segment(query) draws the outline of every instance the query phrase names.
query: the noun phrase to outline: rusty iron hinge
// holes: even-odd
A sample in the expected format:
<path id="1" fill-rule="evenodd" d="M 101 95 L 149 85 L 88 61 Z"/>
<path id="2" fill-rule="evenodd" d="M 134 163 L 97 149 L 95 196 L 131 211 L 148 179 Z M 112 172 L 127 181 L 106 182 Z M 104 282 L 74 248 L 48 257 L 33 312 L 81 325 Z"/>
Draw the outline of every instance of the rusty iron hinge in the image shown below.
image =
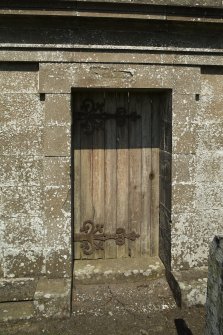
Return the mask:
<path id="1" fill-rule="evenodd" d="M 120 246 L 125 244 L 126 239 L 134 241 L 141 236 L 133 231 L 133 232 L 127 234 L 124 228 L 117 228 L 115 234 L 106 234 L 104 231 L 104 225 L 96 224 L 90 220 L 84 222 L 82 228 L 80 229 L 80 233 L 74 235 L 74 242 L 81 242 L 81 247 L 85 255 L 89 255 L 93 254 L 95 250 L 104 250 L 104 242 L 108 240 L 115 240 L 116 245 Z"/>
<path id="2" fill-rule="evenodd" d="M 104 121 L 113 119 L 116 120 L 117 125 L 121 127 L 124 126 L 127 120 L 135 121 L 141 118 L 141 116 L 135 112 L 128 113 L 124 107 L 119 107 L 116 109 L 116 113 L 108 113 L 104 111 L 105 104 L 103 103 L 95 102 L 91 99 L 85 99 L 81 105 L 81 112 L 77 112 L 77 120 L 81 121 L 81 127 L 83 128 L 84 132 L 88 134 L 92 134 L 95 130 L 104 129 Z"/>

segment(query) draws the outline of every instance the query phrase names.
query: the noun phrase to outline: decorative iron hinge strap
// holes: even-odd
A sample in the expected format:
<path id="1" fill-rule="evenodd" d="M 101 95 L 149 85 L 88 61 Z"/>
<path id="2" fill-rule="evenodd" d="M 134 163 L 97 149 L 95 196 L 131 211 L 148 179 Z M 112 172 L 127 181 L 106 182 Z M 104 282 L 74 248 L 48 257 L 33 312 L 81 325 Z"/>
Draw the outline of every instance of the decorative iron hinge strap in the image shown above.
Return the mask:
<path id="1" fill-rule="evenodd" d="M 104 233 L 104 225 L 95 224 L 93 221 L 89 220 L 83 223 L 83 227 L 80 229 L 80 233 L 74 235 L 74 242 L 81 242 L 81 247 L 85 255 L 89 255 L 93 254 L 95 250 L 104 250 L 104 242 L 108 240 L 115 240 L 116 245 L 120 246 L 125 244 L 126 239 L 134 241 L 141 236 L 133 231 L 133 232 L 127 234 L 124 228 L 117 228 L 116 233 L 112 234 L 108 234 Z"/>
<path id="2" fill-rule="evenodd" d="M 85 99 L 81 105 L 81 112 L 77 112 L 77 120 L 81 121 L 81 126 L 85 132 L 90 134 L 95 130 L 104 129 L 104 122 L 107 120 L 116 120 L 117 126 L 124 126 L 127 120 L 136 121 L 142 117 L 134 111 L 130 113 L 123 107 L 118 107 L 115 113 L 109 113 L 104 111 L 105 104 L 103 103 L 94 102 L 92 99 Z"/>

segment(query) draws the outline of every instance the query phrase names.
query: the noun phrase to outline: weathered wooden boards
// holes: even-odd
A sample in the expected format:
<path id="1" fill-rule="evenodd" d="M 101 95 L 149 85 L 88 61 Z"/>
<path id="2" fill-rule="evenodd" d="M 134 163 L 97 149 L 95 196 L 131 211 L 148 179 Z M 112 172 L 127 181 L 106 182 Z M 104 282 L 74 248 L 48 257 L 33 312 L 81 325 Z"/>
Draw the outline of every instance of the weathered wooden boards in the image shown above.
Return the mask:
<path id="1" fill-rule="evenodd" d="M 75 242 L 75 259 L 86 258 L 90 259 L 94 258 L 115 258 L 138 257 L 146 255 L 154 256 L 158 252 L 158 214 L 157 209 L 159 205 L 159 186 L 154 180 L 159 180 L 159 149 L 152 148 L 152 98 L 151 94 L 141 92 L 121 91 L 82 91 L 74 94 L 73 112 L 74 130 L 74 233 L 79 234 L 84 221 L 90 220 L 99 225 L 104 225 L 104 233 L 114 235 L 119 227 L 127 233 L 135 232 L 141 236 L 134 241 L 126 239 L 123 245 L 117 246 L 114 238 L 103 242 L 104 249 L 94 250 L 93 254 L 87 255 L 80 246 L 80 242 Z"/>

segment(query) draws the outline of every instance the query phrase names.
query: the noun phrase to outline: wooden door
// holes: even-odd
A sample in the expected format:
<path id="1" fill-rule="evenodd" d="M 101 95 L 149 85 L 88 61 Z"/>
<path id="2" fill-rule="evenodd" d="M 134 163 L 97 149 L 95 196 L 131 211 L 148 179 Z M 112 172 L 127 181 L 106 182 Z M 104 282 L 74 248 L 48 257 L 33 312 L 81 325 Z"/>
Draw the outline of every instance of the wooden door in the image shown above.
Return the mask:
<path id="1" fill-rule="evenodd" d="M 73 110 L 74 180 L 74 259 L 103 259 L 151 256 L 157 254 L 158 228 L 158 202 L 157 198 L 158 190 L 158 183 L 154 183 L 154 179 L 158 181 L 159 171 L 159 152 L 157 148 L 152 148 L 152 97 L 149 93 L 118 91 L 85 91 L 75 93 L 73 101 Z"/>

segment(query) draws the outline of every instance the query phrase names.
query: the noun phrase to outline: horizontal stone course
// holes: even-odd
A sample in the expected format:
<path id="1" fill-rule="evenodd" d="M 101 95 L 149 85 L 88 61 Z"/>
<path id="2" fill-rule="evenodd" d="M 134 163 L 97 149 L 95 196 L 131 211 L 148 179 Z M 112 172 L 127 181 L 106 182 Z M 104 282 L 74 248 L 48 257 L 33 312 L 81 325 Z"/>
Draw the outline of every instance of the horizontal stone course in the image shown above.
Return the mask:
<path id="1" fill-rule="evenodd" d="M 37 317 L 56 318 L 62 318 L 70 316 L 70 303 L 71 287 L 71 283 L 70 279 L 49 279 L 42 277 L 39 281 L 37 287 L 34 298 L 34 303 L 36 315 Z"/>
<path id="2" fill-rule="evenodd" d="M 0 302 L 7 302 L 29 300 L 33 300 L 37 284 L 37 278 L 20 278 L 18 279 L 6 279 L 0 280 Z"/>
<path id="3" fill-rule="evenodd" d="M 0 303 L 0 322 L 18 321 L 21 320 L 28 320 L 33 318 L 35 313 L 33 302 L 28 301 L 26 302 L 16 302 L 12 303 L 10 302 Z"/>

